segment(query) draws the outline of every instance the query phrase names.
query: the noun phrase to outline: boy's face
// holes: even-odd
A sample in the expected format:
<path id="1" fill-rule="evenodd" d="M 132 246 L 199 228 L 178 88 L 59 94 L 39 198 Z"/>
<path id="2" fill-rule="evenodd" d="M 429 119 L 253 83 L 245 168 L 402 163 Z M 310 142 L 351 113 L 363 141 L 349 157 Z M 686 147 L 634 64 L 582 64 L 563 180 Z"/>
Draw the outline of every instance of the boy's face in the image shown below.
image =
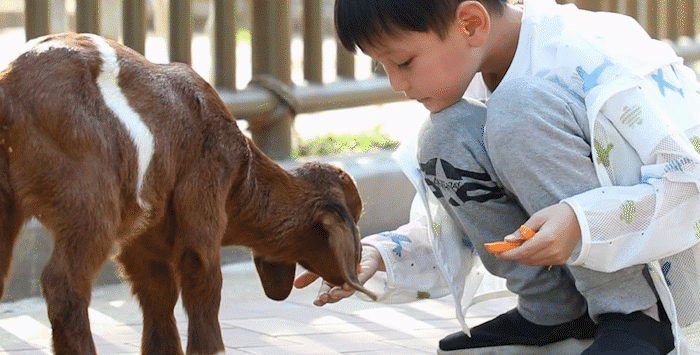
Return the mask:
<path id="1" fill-rule="evenodd" d="M 478 69 L 481 55 L 479 48 L 468 45 L 468 37 L 462 27 L 453 24 L 443 40 L 434 32 L 425 32 L 405 31 L 397 36 L 384 36 L 373 44 L 363 46 L 363 52 L 383 66 L 389 78 L 393 91 L 402 92 L 409 98 L 419 101 L 431 112 L 438 112 L 457 102 L 463 95 Z"/>

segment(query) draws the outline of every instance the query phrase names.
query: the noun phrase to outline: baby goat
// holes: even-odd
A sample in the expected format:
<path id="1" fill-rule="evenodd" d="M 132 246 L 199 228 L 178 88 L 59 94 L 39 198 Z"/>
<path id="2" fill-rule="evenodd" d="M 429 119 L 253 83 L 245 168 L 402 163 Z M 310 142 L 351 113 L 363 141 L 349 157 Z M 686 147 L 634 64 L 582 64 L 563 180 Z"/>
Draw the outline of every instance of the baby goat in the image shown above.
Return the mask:
<path id="1" fill-rule="evenodd" d="M 184 64 L 155 65 L 130 49 L 95 35 L 61 34 L 33 40 L 26 51 L 0 73 L 0 296 L 10 267 L 13 247 L 23 222 L 33 216 L 54 234 L 55 248 L 40 277 L 53 331 L 53 346 L 56 354 L 95 354 L 88 317 L 93 277 L 103 264 L 115 242 L 121 247 L 117 260 L 143 310 L 142 354 L 182 354 L 173 310 L 180 293 L 189 319 L 187 354 L 213 354 L 225 351 L 218 320 L 222 281 L 219 250 L 221 245 L 242 245 L 250 248 L 266 295 L 274 300 L 286 299 L 292 288 L 296 262 L 334 284 L 347 283 L 370 295 L 357 281 L 360 248 L 357 224 L 363 204 L 351 176 L 330 165 L 308 164 L 290 173 L 280 168 L 242 134 L 230 113 L 213 88 Z"/>

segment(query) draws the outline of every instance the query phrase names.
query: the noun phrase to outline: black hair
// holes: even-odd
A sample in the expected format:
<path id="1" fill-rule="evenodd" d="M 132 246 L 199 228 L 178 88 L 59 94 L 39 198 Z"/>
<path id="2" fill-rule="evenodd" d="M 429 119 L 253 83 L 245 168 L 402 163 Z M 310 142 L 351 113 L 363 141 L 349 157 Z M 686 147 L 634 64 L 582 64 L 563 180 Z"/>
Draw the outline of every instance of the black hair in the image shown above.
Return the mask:
<path id="1" fill-rule="evenodd" d="M 436 32 L 440 38 L 444 38 L 450 25 L 454 19 L 455 13 L 458 6 L 463 0 L 335 0 L 335 23 L 336 31 L 341 43 L 345 48 L 354 53 L 357 47 L 375 42 L 383 35 L 393 36 L 401 31 Z M 509 0 L 479 0 L 487 9 L 500 16 Z"/>

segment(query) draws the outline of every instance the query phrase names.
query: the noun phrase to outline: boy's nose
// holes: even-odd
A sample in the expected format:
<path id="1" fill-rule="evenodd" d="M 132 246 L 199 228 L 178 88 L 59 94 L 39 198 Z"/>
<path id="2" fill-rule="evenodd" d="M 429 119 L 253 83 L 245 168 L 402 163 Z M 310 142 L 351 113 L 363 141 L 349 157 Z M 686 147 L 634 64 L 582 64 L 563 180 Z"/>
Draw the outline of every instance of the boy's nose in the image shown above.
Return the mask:
<path id="1" fill-rule="evenodd" d="M 396 74 L 393 75 L 389 73 L 387 73 L 393 91 L 398 92 L 405 92 L 410 88 L 410 84 L 409 81 L 404 78 L 400 75 Z"/>

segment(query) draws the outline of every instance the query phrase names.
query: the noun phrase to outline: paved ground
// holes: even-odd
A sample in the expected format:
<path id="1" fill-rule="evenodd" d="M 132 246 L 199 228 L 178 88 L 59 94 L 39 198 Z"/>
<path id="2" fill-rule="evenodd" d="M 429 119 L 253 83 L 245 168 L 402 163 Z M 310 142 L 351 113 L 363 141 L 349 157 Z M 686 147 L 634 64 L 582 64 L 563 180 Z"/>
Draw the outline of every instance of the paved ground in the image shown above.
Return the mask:
<path id="1" fill-rule="evenodd" d="M 264 295 L 252 262 L 226 265 L 223 269 L 224 281 L 220 318 L 227 354 L 283 355 L 288 354 L 355 354 L 362 355 L 385 354 L 415 355 L 422 354 L 435 354 L 438 340 L 459 329 L 451 299 L 425 300 L 403 305 L 386 305 L 362 301 L 355 297 L 321 308 L 311 305 L 318 288 L 318 282 L 303 290 L 294 290 L 289 298 L 282 302 L 269 301 Z M 96 346 L 99 354 L 139 354 L 141 315 L 136 299 L 130 295 L 128 285 L 102 286 L 94 290 L 90 316 Z M 50 327 L 46 314 L 46 306 L 41 298 L 31 298 L 11 303 L 0 303 L 0 355 L 27 355 L 50 354 Z M 470 309 L 467 322 L 473 326 L 493 317 L 512 307 L 515 298 L 505 298 L 479 304 Z M 180 304 L 176 308 L 176 315 L 184 347 L 187 331 L 187 319 Z"/>

